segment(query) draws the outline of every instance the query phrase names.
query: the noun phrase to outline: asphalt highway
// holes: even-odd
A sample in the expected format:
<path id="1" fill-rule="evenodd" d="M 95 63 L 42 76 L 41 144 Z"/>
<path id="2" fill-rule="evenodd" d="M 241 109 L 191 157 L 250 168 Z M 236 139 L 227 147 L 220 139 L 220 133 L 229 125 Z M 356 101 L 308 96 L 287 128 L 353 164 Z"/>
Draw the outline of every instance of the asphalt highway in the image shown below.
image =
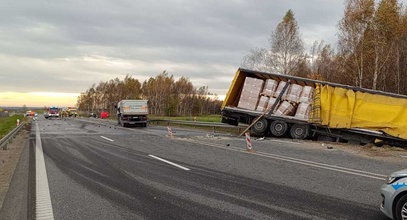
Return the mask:
<path id="1" fill-rule="evenodd" d="M 39 119 L 32 126 L 32 138 L 39 132 L 42 148 L 48 186 L 42 186 L 41 190 L 49 190 L 50 208 L 55 219 L 386 219 L 379 210 L 381 199 L 379 191 L 386 175 L 407 165 L 404 161 L 381 161 L 336 150 L 317 149 L 308 147 L 306 143 L 275 139 L 268 139 L 261 141 L 253 141 L 255 152 L 246 152 L 244 139 L 228 135 L 211 137 L 203 131 L 174 128 L 174 138 L 168 137 L 166 127 L 152 126 L 145 128 L 119 128 L 112 123 L 95 120 L 81 119 L 51 120 Z M 31 141 L 30 145 L 38 147 L 37 141 Z M 43 172 L 37 168 L 36 174 Z"/>

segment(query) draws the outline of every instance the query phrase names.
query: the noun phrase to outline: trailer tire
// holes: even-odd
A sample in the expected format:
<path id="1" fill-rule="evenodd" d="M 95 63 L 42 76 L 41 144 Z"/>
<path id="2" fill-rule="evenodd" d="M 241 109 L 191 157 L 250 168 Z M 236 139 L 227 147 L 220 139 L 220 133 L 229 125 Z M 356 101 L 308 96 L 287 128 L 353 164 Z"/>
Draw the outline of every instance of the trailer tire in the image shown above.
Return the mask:
<path id="1" fill-rule="evenodd" d="M 285 122 L 280 120 L 276 120 L 272 122 L 270 126 L 270 130 L 271 134 L 277 137 L 283 136 L 287 131 L 288 129 L 288 124 Z"/>
<path id="2" fill-rule="evenodd" d="M 290 134 L 293 139 L 300 139 L 302 140 L 308 137 L 310 132 L 310 127 L 308 125 L 302 124 L 293 124 L 290 129 Z"/>
<path id="3" fill-rule="evenodd" d="M 252 127 L 252 131 L 257 134 L 262 134 L 266 132 L 268 125 L 268 120 L 264 118 L 262 118 L 256 122 Z"/>

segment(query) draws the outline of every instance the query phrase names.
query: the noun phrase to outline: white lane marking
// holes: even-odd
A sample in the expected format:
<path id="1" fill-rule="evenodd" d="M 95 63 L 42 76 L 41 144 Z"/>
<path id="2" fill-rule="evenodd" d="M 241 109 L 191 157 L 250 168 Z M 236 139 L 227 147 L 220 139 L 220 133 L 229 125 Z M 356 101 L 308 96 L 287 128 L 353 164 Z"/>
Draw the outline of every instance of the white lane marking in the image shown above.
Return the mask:
<path id="1" fill-rule="evenodd" d="M 300 159 L 273 154 L 262 152 L 247 152 L 246 150 L 238 148 L 232 147 L 225 147 L 222 145 L 220 145 L 198 141 L 186 140 L 184 141 L 215 147 L 228 150 L 251 154 L 285 161 L 314 167 L 330 170 L 355 175 L 371 178 L 381 180 L 385 180 L 385 175 L 373 173 L 365 171 L 354 169 L 327 164 Z"/>
<path id="2" fill-rule="evenodd" d="M 100 137 L 109 141 L 113 142 L 114 140 L 108 138 L 103 136 L 100 136 Z"/>
<path id="3" fill-rule="evenodd" d="M 149 156 L 156 159 L 169 164 L 184 170 L 189 171 L 190 169 L 185 167 L 169 161 L 153 155 L 147 155 Z"/>
<path id="4" fill-rule="evenodd" d="M 52 206 L 47 176 L 44 157 L 39 128 L 36 121 L 36 146 L 35 150 L 36 172 L 36 200 L 35 211 L 37 220 L 52 220 L 54 219 Z"/>

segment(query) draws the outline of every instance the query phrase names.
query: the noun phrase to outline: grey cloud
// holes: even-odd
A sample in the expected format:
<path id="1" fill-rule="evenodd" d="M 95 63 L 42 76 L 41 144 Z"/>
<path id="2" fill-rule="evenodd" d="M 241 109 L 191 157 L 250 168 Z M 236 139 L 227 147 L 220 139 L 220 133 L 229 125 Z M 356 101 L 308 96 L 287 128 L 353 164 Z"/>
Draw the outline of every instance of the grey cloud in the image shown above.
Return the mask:
<path id="1" fill-rule="evenodd" d="M 313 40 L 325 40 L 330 43 L 335 43 L 336 24 L 343 12 L 343 0 L 286 1 L 282 0 L 264 1 L 260 0 L 252 1 L 235 0 L 225 1 L 191 1 L 185 0 L 163 1 L 137 1 L 131 0 L 109 1 L 27 1 L 8 1 L 4 2 L 5 7 L 0 8 L 0 53 L 8 62 L 0 62 L 0 79 L 13 77 L 18 78 L 7 81 L 0 80 L 0 91 L 54 91 L 79 92 L 84 90 L 92 83 L 132 73 L 141 79 L 153 76 L 165 69 L 169 70 L 177 76 L 185 75 L 198 84 L 207 84 L 212 90 L 223 91 L 228 87 L 235 70 L 239 67 L 242 57 L 253 47 L 264 47 L 268 45 L 268 36 L 288 9 L 293 9 L 300 26 L 301 33 L 309 46 Z M 122 66 L 101 65 L 100 60 L 83 62 L 84 58 L 94 56 L 104 57 L 130 64 Z M 36 61 L 32 65 L 24 63 Z M 219 76 L 227 77 L 219 81 Z M 63 63 L 59 59 L 67 59 Z"/>

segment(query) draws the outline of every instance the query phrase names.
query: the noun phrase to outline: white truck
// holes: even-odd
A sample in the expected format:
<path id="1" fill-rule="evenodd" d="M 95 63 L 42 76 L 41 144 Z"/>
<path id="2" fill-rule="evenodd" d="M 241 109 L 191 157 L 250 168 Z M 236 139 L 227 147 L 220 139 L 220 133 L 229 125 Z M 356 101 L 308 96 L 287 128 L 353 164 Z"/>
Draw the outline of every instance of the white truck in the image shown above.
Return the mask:
<path id="1" fill-rule="evenodd" d="M 118 124 L 124 127 L 131 125 L 141 125 L 142 127 L 146 127 L 148 118 L 147 119 L 148 113 L 148 109 L 147 100 L 120 100 L 122 101 L 118 102 L 117 106 L 115 106 L 117 110 L 117 114 Z"/>

